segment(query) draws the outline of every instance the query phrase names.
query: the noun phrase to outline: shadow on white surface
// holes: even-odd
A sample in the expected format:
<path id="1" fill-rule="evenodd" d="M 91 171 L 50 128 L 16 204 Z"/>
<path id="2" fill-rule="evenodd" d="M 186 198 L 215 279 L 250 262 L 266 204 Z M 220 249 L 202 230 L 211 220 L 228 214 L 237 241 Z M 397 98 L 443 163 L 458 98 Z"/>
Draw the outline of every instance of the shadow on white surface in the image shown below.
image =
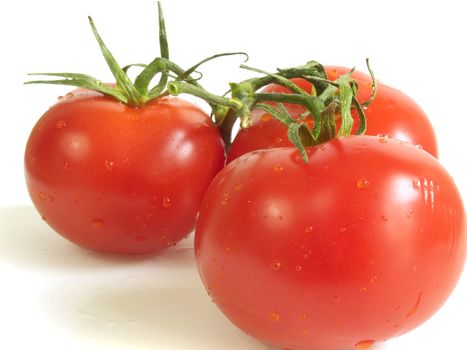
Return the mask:
<path id="1" fill-rule="evenodd" d="M 263 350 L 272 349 L 250 338 L 234 327 L 224 318 L 210 301 L 199 282 L 194 269 L 188 269 L 183 272 L 179 271 L 168 278 L 160 281 L 156 272 L 152 276 L 148 270 L 144 275 L 140 274 L 127 283 L 123 280 L 103 281 L 99 284 L 90 283 L 84 287 L 77 289 L 72 286 L 62 286 L 44 296 L 41 303 L 44 310 L 56 323 L 61 325 L 61 332 L 81 341 L 85 344 L 105 345 L 112 349 L 228 349 Z"/>
<path id="2" fill-rule="evenodd" d="M 35 329 L 26 337 L 19 338 L 12 335 L 18 330 L 14 329 L 0 344 L 14 344 L 16 349 L 26 349 L 37 345 L 48 344 L 49 348 L 121 350 L 125 349 L 152 350 L 169 349 L 174 350 L 199 349 L 252 350 L 274 350 L 241 332 L 226 319 L 210 300 L 199 278 L 192 249 L 193 239 L 189 238 L 157 255 L 127 257 L 101 254 L 88 251 L 75 246 L 52 231 L 38 216 L 32 207 L 2 207 L 0 211 L 0 265 L 6 272 L 7 296 L 11 299 L 8 304 L 22 324 L 21 329 Z M 0 322 L 8 319 L 13 317 L 7 313 L 0 317 Z"/>
<path id="3" fill-rule="evenodd" d="M 124 265 L 139 264 L 145 261 L 160 260 L 159 264 L 169 264 L 173 261 L 177 261 L 177 266 L 183 266 L 182 261 L 186 264 L 191 264 L 191 252 L 192 240 L 188 239 L 181 242 L 177 245 L 157 254 L 146 255 L 126 256 L 98 253 L 81 248 L 68 241 L 52 230 L 40 217 L 33 207 L 20 206 L 16 207 L 0 207 L 0 261 L 33 269 L 37 268 L 56 269 L 79 269 L 112 267 L 116 265 Z M 185 246 L 181 251 L 180 245 Z"/>

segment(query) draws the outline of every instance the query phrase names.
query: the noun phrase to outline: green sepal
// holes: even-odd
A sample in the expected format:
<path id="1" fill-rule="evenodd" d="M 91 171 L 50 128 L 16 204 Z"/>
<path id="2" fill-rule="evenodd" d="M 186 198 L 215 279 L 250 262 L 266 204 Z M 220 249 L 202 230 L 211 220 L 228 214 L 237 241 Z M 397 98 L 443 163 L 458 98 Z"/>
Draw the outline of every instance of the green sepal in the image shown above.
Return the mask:
<path id="1" fill-rule="evenodd" d="M 142 105 L 146 102 L 145 98 L 141 95 L 132 82 L 119 65 L 108 48 L 106 46 L 99 34 L 97 30 L 91 17 L 88 17 L 92 30 L 101 50 L 104 57 L 110 69 L 116 80 L 117 87 L 121 89 L 128 98 L 128 103 L 132 105 L 138 106 Z"/>
<path id="2" fill-rule="evenodd" d="M 356 109 L 359 119 L 359 126 L 356 131 L 357 136 L 358 135 L 363 135 L 366 131 L 367 126 L 365 113 L 363 108 L 362 107 L 362 106 L 357 100 L 355 96 L 353 96 L 352 99 L 352 103 L 353 105 Z"/>
<path id="3" fill-rule="evenodd" d="M 296 84 L 290 80 L 278 74 L 271 73 L 255 68 L 241 64 L 240 67 L 241 68 L 259 73 L 269 76 L 274 79 L 273 81 L 277 84 L 281 85 L 287 88 L 293 93 L 307 95 L 309 95 L 306 91 L 301 88 Z"/>
<path id="4" fill-rule="evenodd" d="M 297 123 L 297 121 L 292 118 L 284 106 L 280 102 L 278 105 L 280 110 L 268 104 L 257 104 L 255 107 L 263 110 L 285 125 L 287 127 L 288 133 L 287 131 L 288 138 L 298 149 L 302 157 L 306 161 L 308 161 L 308 156 L 305 147 L 313 144 L 312 135 L 310 130 L 306 124 L 301 123 Z"/>
<path id="5" fill-rule="evenodd" d="M 104 84 L 99 80 L 91 76 L 83 74 L 77 73 L 30 73 L 27 75 L 34 76 L 42 76 L 61 77 L 66 79 L 48 80 L 38 80 L 28 81 L 23 84 L 45 84 L 66 85 L 84 88 L 94 90 L 113 97 L 120 101 L 124 103 L 128 102 L 127 96 L 117 89 L 108 85 Z"/>

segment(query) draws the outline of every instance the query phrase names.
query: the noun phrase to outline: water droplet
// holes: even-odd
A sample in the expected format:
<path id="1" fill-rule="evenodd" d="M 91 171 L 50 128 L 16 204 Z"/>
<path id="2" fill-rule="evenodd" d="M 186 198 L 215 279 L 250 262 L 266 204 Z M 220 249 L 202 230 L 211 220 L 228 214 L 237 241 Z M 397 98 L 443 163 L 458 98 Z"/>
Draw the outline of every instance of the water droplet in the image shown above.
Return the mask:
<path id="1" fill-rule="evenodd" d="M 298 272 L 302 271 L 302 266 L 300 265 L 296 265 L 295 270 Z"/>
<path id="2" fill-rule="evenodd" d="M 340 302 L 340 297 L 338 296 L 334 296 L 333 299 L 333 301 L 337 303 Z"/>
<path id="3" fill-rule="evenodd" d="M 367 287 L 363 286 L 361 287 L 360 288 L 360 292 L 365 292 L 367 289 Z"/>
<path id="4" fill-rule="evenodd" d="M 271 120 L 272 118 L 272 116 L 270 114 L 266 113 L 262 115 L 260 119 L 261 119 L 262 122 L 266 122 Z"/>
<path id="5" fill-rule="evenodd" d="M 276 145 L 278 145 L 282 144 L 283 140 L 284 139 L 280 137 L 276 137 L 274 141 L 275 146 Z"/>
<path id="6" fill-rule="evenodd" d="M 231 251 L 231 247 L 227 245 L 225 247 L 224 245 L 224 250 L 226 253 L 230 253 Z"/>
<path id="7" fill-rule="evenodd" d="M 105 227 L 105 223 L 102 219 L 96 218 L 91 221 L 91 225 L 94 230 L 101 230 Z"/>
<path id="8" fill-rule="evenodd" d="M 364 350 L 369 349 L 373 344 L 374 346 L 375 341 L 373 340 L 362 340 L 364 341 L 360 341 L 354 345 L 357 350 Z"/>
<path id="9" fill-rule="evenodd" d="M 388 142 L 387 138 L 380 138 L 377 140 L 381 143 L 387 143 Z"/>
<path id="10" fill-rule="evenodd" d="M 69 162 L 68 161 L 64 161 L 63 164 L 63 169 L 65 170 L 69 169 Z"/>
<path id="11" fill-rule="evenodd" d="M 278 270 L 281 268 L 281 262 L 278 260 L 274 260 L 271 264 L 272 269 L 277 271 Z"/>
<path id="12" fill-rule="evenodd" d="M 407 214 L 406 216 L 409 218 L 413 215 L 413 210 L 410 210 Z"/>
<path id="13" fill-rule="evenodd" d="M 304 229 L 305 234 L 306 233 L 311 233 L 313 231 L 313 227 L 311 226 L 307 227 Z"/>
<path id="14" fill-rule="evenodd" d="M 357 188 L 362 189 L 368 188 L 370 184 L 369 180 L 368 180 L 364 178 L 359 178 L 361 179 L 358 179 L 356 184 Z"/>
<path id="15" fill-rule="evenodd" d="M 226 194 L 223 196 L 222 203 L 223 205 L 227 205 L 230 201 L 230 196 L 231 198 L 230 194 Z"/>
<path id="16" fill-rule="evenodd" d="M 239 183 L 235 186 L 235 190 L 238 191 L 240 191 L 243 187 L 244 186 L 240 183 Z"/>
<path id="17" fill-rule="evenodd" d="M 373 284 L 378 280 L 378 276 L 376 275 L 372 276 L 372 277 L 370 281 L 371 284 Z"/>
<path id="18" fill-rule="evenodd" d="M 39 199 L 42 201 L 47 201 L 54 202 L 54 198 L 55 199 L 53 195 L 47 194 L 43 192 L 40 192 L 39 195 Z"/>
<path id="19" fill-rule="evenodd" d="M 62 128 L 66 126 L 66 122 L 64 120 L 60 120 L 56 122 L 56 127 L 60 129 L 61 128 Z"/>
<path id="20" fill-rule="evenodd" d="M 342 233 L 346 231 L 346 228 L 345 227 L 341 227 L 339 230 L 340 233 Z"/>
<path id="21" fill-rule="evenodd" d="M 166 208 L 170 208 L 172 204 L 172 202 L 170 198 L 168 197 L 164 197 L 162 200 L 162 207 Z"/>
<path id="22" fill-rule="evenodd" d="M 273 170 L 274 168 L 274 172 L 278 172 L 276 173 L 282 172 L 284 168 L 282 164 L 275 164 Z"/>
<path id="23" fill-rule="evenodd" d="M 417 299 L 415 303 L 410 309 L 407 313 L 405 317 L 407 318 L 415 314 L 418 310 L 420 306 L 422 299 L 423 292 L 420 292 L 417 297 Z"/>
<path id="24" fill-rule="evenodd" d="M 380 218 L 381 221 L 387 222 L 388 221 L 388 217 L 384 215 L 383 214 Z"/>
<path id="25" fill-rule="evenodd" d="M 107 160 L 105 162 L 105 168 L 110 171 L 114 166 L 115 163 L 113 161 Z"/>
<path id="26" fill-rule="evenodd" d="M 278 313 L 274 312 L 272 312 L 270 316 L 270 319 L 275 322 L 278 322 L 280 319 L 280 315 Z"/>

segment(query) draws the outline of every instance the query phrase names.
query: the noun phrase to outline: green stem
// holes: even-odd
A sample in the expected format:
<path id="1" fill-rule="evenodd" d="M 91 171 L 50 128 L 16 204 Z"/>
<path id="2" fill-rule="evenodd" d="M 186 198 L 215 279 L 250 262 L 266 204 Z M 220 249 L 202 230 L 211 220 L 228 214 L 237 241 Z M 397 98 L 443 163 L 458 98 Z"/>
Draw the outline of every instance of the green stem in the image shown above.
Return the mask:
<path id="1" fill-rule="evenodd" d="M 232 109 L 239 112 L 243 107 L 243 103 L 236 99 L 223 97 L 221 96 L 215 95 L 198 86 L 188 83 L 181 81 L 172 81 L 167 84 L 167 89 L 170 94 L 176 96 L 180 94 L 189 94 L 198 97 L 207 102 L 211 104 L 224 106 Z"/>

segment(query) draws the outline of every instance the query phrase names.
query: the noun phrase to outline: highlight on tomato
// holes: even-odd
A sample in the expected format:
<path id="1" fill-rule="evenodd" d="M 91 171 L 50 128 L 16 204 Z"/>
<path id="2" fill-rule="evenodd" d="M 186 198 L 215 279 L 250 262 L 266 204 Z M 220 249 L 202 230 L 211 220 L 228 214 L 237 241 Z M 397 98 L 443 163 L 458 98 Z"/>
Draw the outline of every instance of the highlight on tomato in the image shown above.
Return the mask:
<path id="1" fill-rule="evenodd" d="M 116 80 L 116 84 L 105 84 L 94 78 L 83 74 L 65 73 L 40 74 L 59 78 L 57 80 L 28 82 L 71 85 L 80 87 L 60 98 L 39 120 L 31 132 L 25 151 L 25 171 L 27 187 L 33 203 L 45 222 L 64 237 L 85 248 L 107 253 L 134 254 L 152 253 L 173 245 L 193 231 L 200 203 L 206 189 L 212 179 L 225 164 L 225 151 L 220 133 L 207 114 L 193 104 L 179 98 L 167 96 L 166 85 L 170 75 L 175 75 L 176 79 L 199 85 L 190 75 L 197 66 L 185 71 L 170 61 L 162 11 L 159 5 L 161 55 L 143 69 L 133 83 L 125 73 L 130 66 L 121 68 L 103 42 L 90 18 L 90 24 L 104 56 Z M 156 86 L 149 86 L 156 74 L 161 76 Z"/>

